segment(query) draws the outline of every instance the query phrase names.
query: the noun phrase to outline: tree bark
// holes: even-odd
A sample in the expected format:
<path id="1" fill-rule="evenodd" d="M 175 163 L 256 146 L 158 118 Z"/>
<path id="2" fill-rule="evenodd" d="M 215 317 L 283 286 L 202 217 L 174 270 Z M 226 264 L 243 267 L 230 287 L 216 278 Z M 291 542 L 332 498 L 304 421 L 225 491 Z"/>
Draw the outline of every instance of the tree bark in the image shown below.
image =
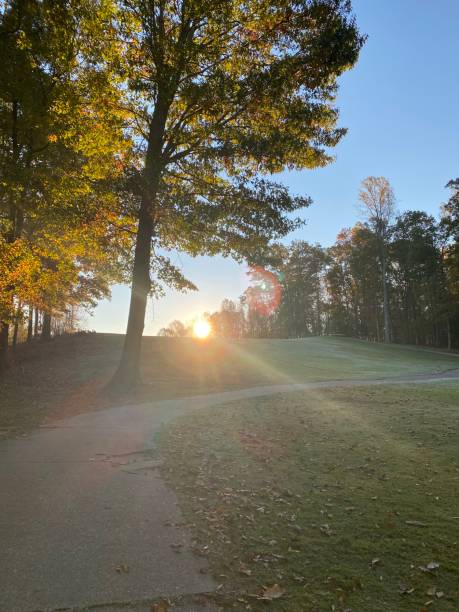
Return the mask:
<path id="1" fill-rule="evenodd" d="M 4 371 L 8 364 L 9 340 L 9 323 L 2 321 L 0 324 L 0 372 Z M 18 122 L 19 105 L 17 100 L 13 100 L 12 105 L 12 129 L 11 133 L 12 155 L 12 159 L 13 165 L 17 164 L 19 155 L 17 122 Z M 17 212 L 15 204 L 11 203 L 9 207 L 9 213 L 10 227 L 5 236 L 7 243 L 13 243 L 16 238 L 17 220 Z M 10 316 L 13 312 L 14 308 L 14 302 L 12 297 L 10 299 L 11 309 Z M 10 291 L 14 288 L 9 286 L 6 290 Z"/>
<path id="2" fill-rule="evenodd" d="M 41 341 L 45 341 L 46 342 L 51 340 L 51 315 L 48 313 L 44 313 L 43 316 L 43 320 L 41 336 Z"/>
<path id="3" fill-rule="evenodd" d="M 120 364 L 110 384 L 111 389 L 126 389 L 138 383 L 140 379 L 139 363 L 147 300 L 151 285 L 150 273 L 151 243 L 154 231 L 154 219 L 157 195 L 163 169 L 162 148 L 168 109 L 168 103 L 159 102 L 151 123 L 149 139 L 143 176 L 142 193 L 136 242 L 132 280 L 130 305 L 127 329 Z"/>
<path id="4" fill-rule="evenodd" d="M 386 251 L 384 243 L 384 240 L 381 236 L 380 241 L 381 260 L 382 274 L 383 296 L 384 329 L 384 343 L 391 343 L 391 331 L 390 308 L 389 297 L 388 293 L 387 270 L 387 262 Z"/>
<path id="5" fill-rule="evenodd" d="M 38 308 L 35 308 L 34 323 L 34 329 L 33 334 L 34 338 L 37 338 L 38 336 L 39 322 L 39 312 Z"/>
<path id="6" fill-rule="evenodd" d="M 452 339 L 451 326 L 450 319 L 448 316 L 447 321 L 447 346 L 448 350 L 452 350 Z"/>
<path id="7" fill-rule="evenodd" d="M 16 318 L 14 325 L 13 332 L 12 345 L 12 347 L 14 350 L 17 344 L 18 335 L 19 327 L 19 322 Z"/>
<path id="8" fill-rule="evenodd" d="M 17 344 L 19 328 L 20 319 L 22 314 L 22 305 L 20 302 L 17 306 L 16 312 L 14 320 L 13 334 L 12 343 L 12 348 L 15 349 Z"/>
<path id="9" fill-rule="evenodd" d="M 29 305 L 28 310 L 28 315 L 27 336 L 27 342 L 31 342 L 31 341 L 33 337 L 33 307 Z"/>
<path id="10" fill-rule="evenodd" d="M 8 355 L 9 333 L 9 323 L 2 322 L 0 326 L 0 374 L 5 371 L 8 365 Z"/>
<path id="11" fill-rule="evenodd" d="M 118 386 L 131 386 L 139 381 L 139 368 L 141 341 L 143 333 L 147 300 L 150 289 L 150 273 L 151 240 L 153 232 L 153 220 L 146 202 L 142 201 L 137 232 L 130 305 L 127 329 L 121 359 L 116 376 L 113 382 Z"/>

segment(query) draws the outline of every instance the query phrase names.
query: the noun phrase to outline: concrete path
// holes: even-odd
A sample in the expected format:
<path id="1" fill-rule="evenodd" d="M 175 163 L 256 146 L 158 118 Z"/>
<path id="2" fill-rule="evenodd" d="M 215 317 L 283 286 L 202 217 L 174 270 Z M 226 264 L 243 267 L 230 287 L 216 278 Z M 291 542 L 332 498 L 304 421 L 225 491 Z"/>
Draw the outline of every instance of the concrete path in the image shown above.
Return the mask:
<path id="1" fill-rule="evenodd" d="M 101 609 L 106 612 L 149 611 L 153 600 L 161 597 L 174 598 L 184 596 L 184 603 L 173 609 L 185 611 L 218 610 L 216 606 L 192 604 L 192 594 L 211 592 L 218 586 L 209 575 L 206 560 L 193 552 L 193 543 L 181 516 L 176 497 L 159 477 L 154 451 L 154 435 L 165 425 L 186 412 L 235 400 L 301 390 L 371 385 L 439 382 L 459 378 L 459 370 L 435 375 L 424 375 L 401 379 L 338 381 L 257 387 L 183 399 L 120 407 L 84 414 L 43 427 L 24 437 L 0 442 L 0 612 L 29 612 L 67 610 Z"/>

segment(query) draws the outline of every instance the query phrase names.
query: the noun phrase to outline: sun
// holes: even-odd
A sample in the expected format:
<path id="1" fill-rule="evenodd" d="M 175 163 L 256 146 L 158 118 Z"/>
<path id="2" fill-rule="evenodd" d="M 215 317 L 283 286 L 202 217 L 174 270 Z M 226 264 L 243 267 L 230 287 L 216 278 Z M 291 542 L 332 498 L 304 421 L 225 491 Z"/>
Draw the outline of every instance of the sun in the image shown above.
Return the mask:
<path id="1" fill-rule="evenodd" d="M 198 319 L 193 325 L 193 335 L 200 339 L 205 339 L 210 335 L 211 331 L 211 326 L 208 321 L 202 319 Z"/>

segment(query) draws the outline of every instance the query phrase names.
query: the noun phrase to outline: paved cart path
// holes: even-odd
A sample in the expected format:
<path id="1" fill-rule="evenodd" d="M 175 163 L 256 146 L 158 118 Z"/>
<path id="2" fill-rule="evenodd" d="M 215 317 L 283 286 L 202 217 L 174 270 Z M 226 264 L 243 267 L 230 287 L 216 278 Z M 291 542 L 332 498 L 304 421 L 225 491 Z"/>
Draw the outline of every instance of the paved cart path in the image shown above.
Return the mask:
<path id="1" fill-rule="evenodd" d="M 209 574 L 205 559 L 193 553 L 193 541 L 182 520 L 176 497 L 160 477 L 154 451 L 155 434 L 176 417 L 192 410 L 241 399 L 309 389 L 391 384 L 440 382 L 459 378 L 459 369 L 440 374 L 380 380 L 333 381 L 314 383 L 265 386 L 181 399 L 118 407 L 84 414 L 41 427 L 23 438 L 0 441 L 0 611 L 5 612 L 29 612 L 91 608 L 114 612 L 123 610 L 148 611 L 152 600 L 161 597 L 175 598 L 185 596 L 178 610 L 217 610 L 192 603 L 192 594 L 212 592 L 217 586 Z"/>

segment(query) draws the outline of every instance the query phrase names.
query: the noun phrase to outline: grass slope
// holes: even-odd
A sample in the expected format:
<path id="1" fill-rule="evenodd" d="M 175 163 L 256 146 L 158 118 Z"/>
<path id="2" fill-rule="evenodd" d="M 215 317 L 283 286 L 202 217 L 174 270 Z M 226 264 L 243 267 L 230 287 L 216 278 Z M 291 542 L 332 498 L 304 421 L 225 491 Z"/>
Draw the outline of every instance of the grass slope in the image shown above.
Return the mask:
<path id="1" fill-rule="evenodd" d="M 265 610 L 271 597 L 270 609 L 288 612 L 349 611 L 369 612 L 448 611 L 459 610 L 459 454 L 459 381 L 430 385 L 333 389 L 253 399 L 208 409 L 180 418 L 160 437 L 165 475 L 177 491 L 187 520 L 192 523 L 201 552 L 208 555 L 217 580 L 223 583 L 228 605 L 239 610 Z"/>
<path id="2" fill-rule="evenodd" d="M 399 346 L 386 346 L 348 339 L 331 337 L 290 340 L 251 340 L 229 341 L 213 339 L 203 342 L 193 339 L 144 338 L 142 346 L 142 377 L 145 384 L 135 390 L 115 398 L 107 396 L 104 390 L 118 363 L 124 337 L 120 335 L 90 334 L 57 338 L 48 344 L 35 343 L 17 348 L 17 366 L 12 368 L 0 383 L 0 435 L 10 435 L 26 427 L 34 426 L 48 419 L 59 418 L 116 403 L 138 402 L 192 395 L 267 384 L 357 378 L 392 377 L 442 371 L 459 367 L 459 356 Z"/>

